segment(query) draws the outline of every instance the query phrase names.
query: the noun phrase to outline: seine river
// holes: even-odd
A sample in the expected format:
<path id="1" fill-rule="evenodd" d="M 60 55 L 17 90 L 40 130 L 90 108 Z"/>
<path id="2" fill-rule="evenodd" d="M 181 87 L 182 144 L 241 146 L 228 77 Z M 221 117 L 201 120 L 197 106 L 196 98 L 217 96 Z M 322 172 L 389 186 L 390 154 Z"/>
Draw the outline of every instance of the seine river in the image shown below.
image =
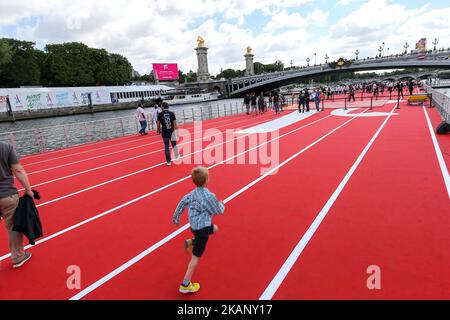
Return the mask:
<path id="1" fill-rule="evenodd" d="M 81 123 L 95 121 L 100 121 L 106 119 L 134 116 L 136 110 L 130 109 L 126 110 L 122 110 L 103 112 L 99 112 L 92 114 L 77 115 L 38 119 L 28 120 L 24 120 L 13 122 L 6 122 L 0 123 L 0 133 L 38 128 L 47 127 L 77 123 Z M 192 120 L 192 111 L 193 109 L 196 116 L 196 120 L 201 118 L 201 111 L 203 107 L 203 113 L 210 105 L 214 112 L 214 117 L 218 116 L 216 110 L 219 110 L 220 115 L 225 115 L 224 107 L 225 105 L 229 112 L 232 105 L 234 112 L 236 109 L 236 104 L 241 111 L 242 99 L 224 99 L 226 100 L 221 100 L 198 104 L 191 104 L 174 106 L 169 109 L 179 115 L 181 115 L 184 108 L 188 120 Z M 146 111 L 148 112 L 151 110 L 147 108 Z M 220 109 L 216 109 L 218 105 Z"/>
<path id="2" fill-rule="evenodd" d="M 77 115 L 0 123 L 0 141 L 13 144 L 20 155 L 26 155 L 50 151 L 91 142 L 106 140 L 128 135 L 137 134 L 139 127 L 135 114 L 135 109 L 129 109 L 89 114 Z M 190 122 L 220 117 L 243 112 L 242 99 L 227 99 L 195 104 L 175 106 L 170 108 L 177 116 L 178 123 Z M 151 109 L 147 107 L 146 112 L 150 114 Z M 149 123 L 149 129 L 153 129 Z"/>

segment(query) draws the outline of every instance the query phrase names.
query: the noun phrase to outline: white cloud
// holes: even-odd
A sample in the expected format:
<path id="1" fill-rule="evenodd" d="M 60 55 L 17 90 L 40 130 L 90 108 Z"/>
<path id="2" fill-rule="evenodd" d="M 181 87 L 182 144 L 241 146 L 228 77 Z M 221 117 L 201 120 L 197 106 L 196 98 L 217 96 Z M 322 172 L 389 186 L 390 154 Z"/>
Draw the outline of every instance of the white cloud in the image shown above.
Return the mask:
<path id="1" fill-rule="evenodd" d="M 346 6 L 356 1 L 354 0 L 339 0 L 337 3 L 338 6 Z"/>
<path id="2" fill-rule="evenodd" d="M 154 0 L 150 1 L 134 0 L 80 0 L 76 1 L 62 0 L 22 0 L 8 1 L 0 1 L 0 31 L 15 27 L 15 37 L 40 43 L 58 43 L 70 41 L 80 41 L 89 45 L 125 55 L 140 73 L 149 73 L 152 62 L 177 62 L 184 72 L 197 69 L 197 61 L 194 49 L 198 34 L 203 36 L 209 49 L 210 72 L 215 75 L 223 68 L 245 69 L 245 48 L 249 45 L 254 48 L 255 61 L 270 63 L 281 59 L 286 65 L 292 59 L 296 65 L 304 65 L 307 57 L 314 63 L 314 52 L 318 63 L 323 62 L 325 53 L 333 60 L 341 56 L 354 57 L 355 49 L 359 49 L 362 57 L 375 55 L 380 44 L 384 41 L 391 52 L 401 52 L 403 44 L 408 41 L 412 47 L 419 38 L 426 37 L 431 41 L 436 36 L 442 44 L 450 45 L 450 34 L 447 29 L 450 24 L 450 8 L 435 10 L 431 5 L 416 9 L 410 9 L 386 0 L 369 0 L 333 24 L 329 26 L 331 12 L 325 12 L 323 8 L 308 6 L 309 0 L 231 0 L 224 2 L 213 0 Z M 262 29 L 256 32 L 248 22 L 248 17 L 258 11 L 263 14 Z M 23 19 L 35 19 L 35 24 L 22 24 Z M 340 0 L 341 4 L 350 4 L 350 0 Z M 327 31 L 320 36 L 316 30 Z"/>

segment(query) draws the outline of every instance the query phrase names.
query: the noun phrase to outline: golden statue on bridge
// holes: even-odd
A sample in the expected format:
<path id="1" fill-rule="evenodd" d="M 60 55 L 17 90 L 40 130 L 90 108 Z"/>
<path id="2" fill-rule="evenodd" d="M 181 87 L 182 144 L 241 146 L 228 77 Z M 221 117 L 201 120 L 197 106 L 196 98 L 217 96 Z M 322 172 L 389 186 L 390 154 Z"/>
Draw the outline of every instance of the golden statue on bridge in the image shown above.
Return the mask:
<path id="1" fill-rule="evenodd" d="M 249 45 L 247 48 L 247 54 L 252 54 L 252 49 Z"/>
<path id="2" fill-rule="evenodd" d="M 205 45 L 205 41 L 202 36 L 199 36 L 197 40 L 198 44 L 198 47 L 204 47 Z"/>

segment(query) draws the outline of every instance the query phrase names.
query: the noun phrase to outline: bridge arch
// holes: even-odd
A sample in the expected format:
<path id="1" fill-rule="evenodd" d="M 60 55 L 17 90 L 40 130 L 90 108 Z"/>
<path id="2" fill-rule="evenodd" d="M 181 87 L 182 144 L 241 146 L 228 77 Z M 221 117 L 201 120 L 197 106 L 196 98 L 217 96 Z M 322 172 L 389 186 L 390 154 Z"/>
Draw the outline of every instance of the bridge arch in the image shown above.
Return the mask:
<path id="1" fill-rule="evenodd" d="M 229 94 L 232 96 L 242 96 L 246 93 L 260 91 L 266 92 L 288 85 L 315 78 L 314 77 L 334 74 L 338 73 L 390 69 L 426 68 L 433 68 L 450 69 L 450 60 L 431 59 L 419 60 L 412 54 L 407 56 L 401 56 L 397 58 L 361 60 L 357 61 L 353 60 L 349 66 L 332 68 L 328 65 L 323 65 L 312 67 L 303 68 L 270 74 L 260 75 L 231 80 L 231 87 L 235 89 L 235 84 L 245 82 L 242 86 L 239 86 L 238 90 L 234 90 Z M 414 76 L 409 75 L 404 77 L 416 79 Z"/>

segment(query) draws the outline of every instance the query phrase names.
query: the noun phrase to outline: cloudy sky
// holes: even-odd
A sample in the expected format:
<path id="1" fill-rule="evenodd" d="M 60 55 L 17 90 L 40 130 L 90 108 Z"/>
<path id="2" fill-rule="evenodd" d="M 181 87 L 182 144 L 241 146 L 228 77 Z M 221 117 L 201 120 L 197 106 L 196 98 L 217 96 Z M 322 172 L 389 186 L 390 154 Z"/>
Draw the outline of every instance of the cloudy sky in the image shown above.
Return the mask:
<path id="1" fill-rule="evenodd" d="M 78 41 L 93 47 L 100 48 L 126 56 L 140 74 L 151 72 L 153 62 L 175 62 L 185 72 L 197 70 L 197 61 L 194 49 L 198 35 L 203 36 L 209 49 L 209 63 L 210 73 L 215 75 L 223 68 L 245 69 L 244 53 L 247 46 L 252 46 L 256 61 L 269 64 L 281 59 L 288 66 L 291 60 L 297 65 L 305 65 L 308 56 L 314 64 L 314 52 L 318 63 L 323 62 L 325 54 L 329 54 L 331 60 L 354 57 L 355 50 L 359 49 L 361 57 L 374 56 L 381 44 L 385 41 L 385 52 L 395 53 L 404 51 L 403 46 L 406 41 L 412 46 L 421 38 L 428 38 L 429 46 L 436 37 L 440 46 L 450 47 L 450 0 L 338 0 L 334 1 L 324 0 L 159 0 L 0 0 L 0 37 L 9 37 L 36 42 L 38 48 L 44 49 L 45 44 Z"/>

